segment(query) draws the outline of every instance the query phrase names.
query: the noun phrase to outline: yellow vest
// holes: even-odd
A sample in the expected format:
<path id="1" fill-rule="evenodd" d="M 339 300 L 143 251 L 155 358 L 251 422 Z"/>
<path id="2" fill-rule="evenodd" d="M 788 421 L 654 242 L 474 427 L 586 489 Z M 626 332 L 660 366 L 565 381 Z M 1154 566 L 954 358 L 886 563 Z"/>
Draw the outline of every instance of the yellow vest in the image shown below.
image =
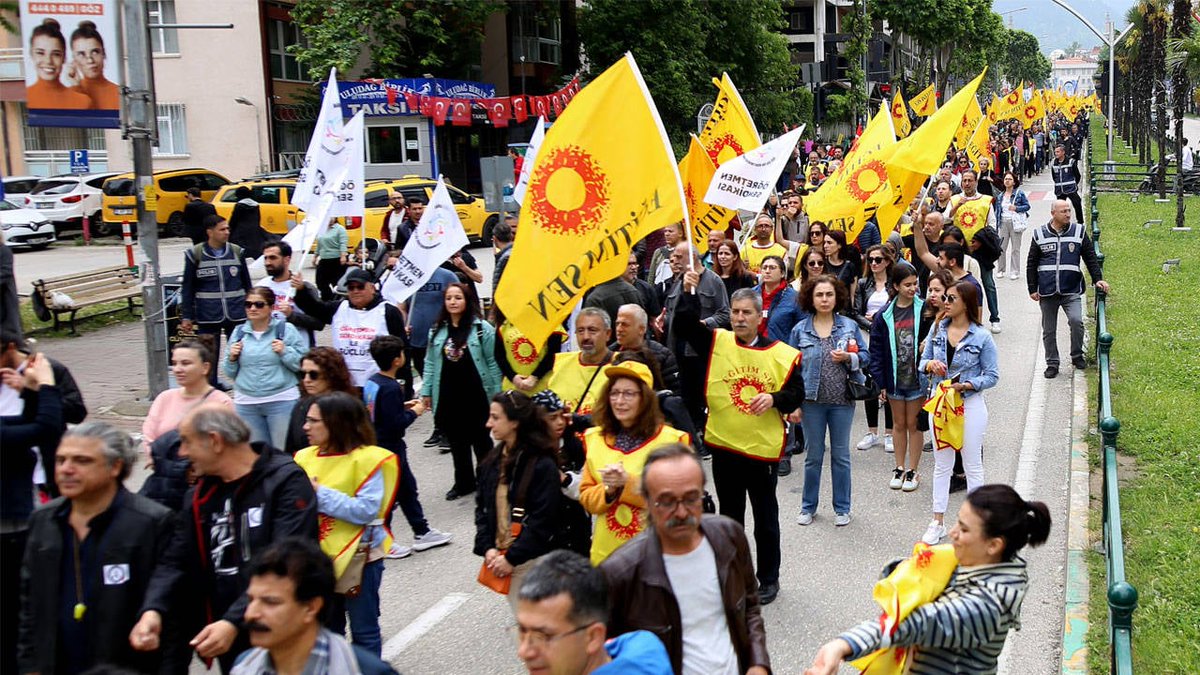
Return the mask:
<path id="1" fill-rule="evenodd" d="M 952 199 L 957 205 L 953 221 L 955 225 L 962 230 L 969 244 L 976 232 L 986 226 L 989 216 L 992 212 L 992 197 L 985 195 L 980 195 L 977 199 L 965 200 L 961 195 L 957 195 Z"/>
<path id="2" fill-rule="evenodd" d="M 601 365 L 585 365 L 580 361 L 581 353 L 577 352 L 561 352 L 555 355 L 554 367 L 546 380 L 547 387 L 556 393 L 563 402 L 567 409 L 578 414 L 590 414 L 599 391 L 605 382 L 603 373 L 597 374 L 593 382 L 593 376 Z M 591 381 L 591 388 L 587 387 Z"/>
<path id="3" fill-rule="evenodd" d="M 788 249 L 784 246 L 774 242 L 766 248 L 760 248 L 752 242 L 748 242 L 742 250 L 742 257 L 750 272 L 756 274 L 758 273 L 763 259 L 770 255 L 775 255 L 785 259 Z"/>
<path id="4" fill-rule="evenodd" d="M 531 375 L 541 361 L 546 345 L 539 347 L 535 346 L 523 333 L 510 322 L 506 321 L 500 326 L 499 333 L 504 346 L 506 360 L 516 374 L 524 376 Z M 546 378 L 542 377 L 535 388 L 527 393 L 531 394 L 547 389 Z M 502 384 L 504 390 L 514 389 L 513 384 L 508 378 L 504 378 Z"/>
<path id="5" fill-rule="evenodd" d="M 321 485 L 352 496 L 379 470 L 383 471 L 384 493 L 377 519 L 384 519 L 395 497 L 399 476 L 398 458 L 394 453 L 377 446 L 362 446 L 346 454 L 319 454 L 317 446 L 309 446 L 296 453 L 295 460 L 311 479 L 317 479 Z M 322 549 L 334 562 L 335 578 L 340 578 L 346 569 L 367 527 L 337 519 L 321 513 L 319 517 L 319 542 Z M 386 538 L 382 547 L 385 551 L 391 546 L 392 537 L 385 527 Z"/>
<path id="6" fill-rule="evenodd" d="M 591 473 L 598 483 L 603 483 L 601 472 L 608 465 L 620 463 L 629 476 L 639 483 L 646 457 L 656 448 L 673 443 L 689 443 L 688 435 L 668 425 L 664 425 L 655 436 L 628 453 L 623 452 L 608 445 L 600 428 L 594 426 L 584 433 L 584 446 L 586 455 L 585 470 Z M 590 556 L 592 565 L 597 566 L 618 548 L 644 530 L 647 521 L 645 509 L 624 502 L 619 499 L 610 505 L 606 513 L 594 517 L 594 530 Z"/>
<path id="7" fill-rule="evenodd" d="M 759 394 L 779 391 L 799 362 L 799 351 L 778 340 L 766 349 L 739 345 L 732 331 L 719 329 L 714 332 L 714 342 L 708 365 L 706 396 L 709 411 L 704 440 L 710 445 L 765 461 L 778 461 L 783 448 L 785 427 L 783 419 L 777 410 L 769 410 L 760 416 L 749 413 L 750 402 Z"/>

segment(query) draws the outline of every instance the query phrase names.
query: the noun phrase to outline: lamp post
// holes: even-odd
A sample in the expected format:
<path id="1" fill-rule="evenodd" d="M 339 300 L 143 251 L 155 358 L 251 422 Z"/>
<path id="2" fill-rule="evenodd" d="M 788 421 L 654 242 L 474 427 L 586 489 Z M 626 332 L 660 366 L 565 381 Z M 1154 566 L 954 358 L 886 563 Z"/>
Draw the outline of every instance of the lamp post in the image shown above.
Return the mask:
<path id="1" fill-rule="evenodd" d="M 252 107 L 255 115 L 255 127 L 256 131 L 258 163 L 256 173 L 262 173 L 264 165 L 263 160 L 261 129 L 258 107 L 252 102 L 245 97 L 239 97 L 235 98 L 236 103 Z"/>

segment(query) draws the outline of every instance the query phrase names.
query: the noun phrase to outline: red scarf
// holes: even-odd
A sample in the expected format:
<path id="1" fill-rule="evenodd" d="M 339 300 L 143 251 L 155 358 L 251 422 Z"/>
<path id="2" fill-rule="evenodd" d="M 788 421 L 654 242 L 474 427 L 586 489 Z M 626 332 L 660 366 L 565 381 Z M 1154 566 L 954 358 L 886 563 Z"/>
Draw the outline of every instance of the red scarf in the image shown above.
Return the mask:
<path id="1" fill-rule="evenodd" d="M 768 322 L 766 319 L 769 311 L 777 296 L 781 294 L 786 286 L 786 282 L 781 282 L 777 288 L 772 292 L 768 292 L 764 284 L 761 291 L 764 319 L 760 322 L 759 333 L 761 337 L 767 337 Z"/>

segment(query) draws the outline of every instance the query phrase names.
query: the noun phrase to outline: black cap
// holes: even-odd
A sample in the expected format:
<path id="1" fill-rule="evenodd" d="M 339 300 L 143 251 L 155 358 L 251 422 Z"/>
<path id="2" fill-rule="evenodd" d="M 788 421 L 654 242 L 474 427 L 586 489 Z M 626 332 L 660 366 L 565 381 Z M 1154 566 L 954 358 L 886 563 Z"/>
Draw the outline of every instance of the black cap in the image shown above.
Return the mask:
<path id="1" fill-rule="evenodd" d="M 352 268 L 345 277 L 345 284 L 356 282 L 371 284 L 373 284 L 375 280 L 371 273 L 361 268 Z"/>

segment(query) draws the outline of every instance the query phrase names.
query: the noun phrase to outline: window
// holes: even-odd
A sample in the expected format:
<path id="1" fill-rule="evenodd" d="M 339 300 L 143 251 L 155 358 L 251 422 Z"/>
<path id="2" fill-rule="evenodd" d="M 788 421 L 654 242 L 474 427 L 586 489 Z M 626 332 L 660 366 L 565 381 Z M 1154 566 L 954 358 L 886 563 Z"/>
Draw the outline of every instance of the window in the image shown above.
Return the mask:
<path id="1" fill-rule="evenodd" d="M 453 204 L 469 204 L 473 201 L 473 197 L 456 188 L 449 188 L 448 186 L 447 190 Z"/>
<path id="2" fill-rule="evenodd" d="M 377 190 L 367 191 L 364 196 L 364 208 L 388 208 L 391 189 Z"/>
<path id="3" fill-rule="evenodd" d="M 527 61 L 554 64 L 561 64 L 561 25 L 558 17 L 538 13 L 528 5 L 521 4 L 514 8 L 518 13 L 514 43 L 514 56 L 518 59 L 523 56 Z"/>
<path id="4" fill-rule="evenodd" d="M 787 33 L 800 34 L 810 34 L 814 33 L 814 8 L 810 6 L 808 7 L 800 7 L 787 10 L 786 14 L 786 18 L 788 25 Z"/>
<path id="5" fill-rule="evenodd" d="M 185 117 L 185 106 L 181 104 L 160 104 L 157 107 L 158 144 L 155 148 L 155 156 L 171 156 L 188 155 L 188 150 Z"/>
<path id="6" fill-rule="evenodd" d="M 302 67 L 288 48 L 294 46 L 307 46 L 307 41 L 302 34 L 297 24 L 273 19 L 267 19 L 268 48 L 270 57 L 271 74 L 273 78 L 286 80 L 307 81 L 307 69 Z"/>
<path id="7" fill-rule="evenodd" d="M 377 126 L 367 128 L 367 143 L 368 163 L 375 164 L 417 163 L 422 162 L 419 132 L 419 127 L 415 125 L 398 125 L 396 126 Z"/>
<path id="8" fill-rule="evenodd" d="M 179 54 L 177 29 L 170 28 L 168 29 L 150 29 L 152 53 L 156 55 L 163 54 Z M 158 24 L 171 24 L 176 23 L 175 0 L 147 0 L 146 4 L 148 9 L 148 23 L 152 26 Z"/>
<path id="9" fill-rule="evenodd" d="M 202 190 L 208 191 L 212 190 L 213 192 L 230 183 L 225 178 L 215 174 L 207 173 L 200 175 L 200 186 Z"/>

